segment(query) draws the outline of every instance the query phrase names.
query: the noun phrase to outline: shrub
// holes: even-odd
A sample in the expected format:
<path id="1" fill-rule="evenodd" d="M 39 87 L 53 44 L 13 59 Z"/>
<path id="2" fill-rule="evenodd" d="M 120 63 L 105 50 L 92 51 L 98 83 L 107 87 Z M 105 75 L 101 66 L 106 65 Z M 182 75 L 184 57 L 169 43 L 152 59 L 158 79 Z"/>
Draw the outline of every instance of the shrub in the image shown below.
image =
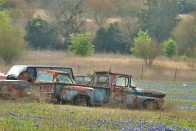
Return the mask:
<path id="1" fill-rule="evenodd" d="M 73 52 L 75 55 L 86 56 L 91 55 L 94 51 L 94 46 L 91 41 L 90 35 L 86 33 L 84 34 L 80 34 L 76 35 L 72 34 L 70 35 L 71 37 L 71 45 L 68 46 L 69 51 Z"/>
<path id="2" fill-rule="evenodd" d="M 170 38 L 166 41 L 164 41 L 163 45 L 163 49 L 164 55 L 170 58 L 175 55 L 177 54 L 177 45 L 175 41 Z"/>

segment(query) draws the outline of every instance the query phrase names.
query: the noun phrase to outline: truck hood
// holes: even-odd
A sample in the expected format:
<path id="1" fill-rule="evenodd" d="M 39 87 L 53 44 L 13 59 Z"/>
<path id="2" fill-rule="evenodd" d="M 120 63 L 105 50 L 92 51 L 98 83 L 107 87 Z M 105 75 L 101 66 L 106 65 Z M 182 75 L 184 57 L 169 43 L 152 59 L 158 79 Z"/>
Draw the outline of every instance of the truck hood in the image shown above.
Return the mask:
<path id="1" fill-rule="evenodd" d="M 94 89 L 89 87 L 82 86 L 70 85 L 65 87 L 73 90 L 82 91 L 90 92 L 94 92 Z"/>
<path id="2" fill-rule="evenodd" d="M 141 96 L 154 97 L 161 98 L 165 97 L 166 94 L 163 92 L 154 90 L 146 89 L 135 88 L 136 92 L 137 95 Z"/>

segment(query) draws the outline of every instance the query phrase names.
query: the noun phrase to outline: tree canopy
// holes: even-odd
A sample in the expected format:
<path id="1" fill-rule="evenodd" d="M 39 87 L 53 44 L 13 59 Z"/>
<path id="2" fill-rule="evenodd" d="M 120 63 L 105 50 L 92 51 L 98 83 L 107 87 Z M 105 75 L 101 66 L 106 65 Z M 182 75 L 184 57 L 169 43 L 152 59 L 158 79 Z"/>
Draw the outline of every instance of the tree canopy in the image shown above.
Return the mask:
<path id="1" fill-rule="evenodd" d="M 176 25 L 178 20 L 177 19 L 178 11 L 174 1 L 168 0 L 147 0 L 147 5 L 146 9 L 143 9 L 139 19 L 140 19 L 141 25 L 141 29 L 144 30 L 148 30 L 149 34 L 159 42 L 163 41 L 169 38 L 171 32 Z"/>
<path id="2" fill-rule="evenodd" d="M 93 46 L 92 41 L 89 34 L 85 33 L 86 34 L 79 34 L 77 35 L 71 34 L 71 45 L 69 45 L 69 50 L 75 54 L 76 55 L 85 56 L 92 55 L 93 52 L 94 54 L 94 44 Z"/>
<path id="3" fill-rule="evenodd" d="M 125 40 L 119 27 L 117 23 L 113 23 L 115 24 L 110 24 L 108 28 L 103 28 L 103 27 L 98 30 L 97 32 L 94 40 L 96 52 L 111 52 L 118 53 L 116 52 L 124 53 L 128 53 L 127 47 L 128 49 L 129 47 L 129 43 Z"/>
<path id="4" fill-rule="evenodd" d="M 36 18 L 31 21 L 28 22 L 28 24 L 26 28 L 27 32 L 27 36 L 26 34 L 25 38 L 29 43 L 32 48 L 37 49 L 61 49 L 63 46 L 60 41 L 59 38 L 59 34 L 57 30 L 51 25 L 46 21 L 40 18 Z"/>
<path id="5" fill-rule="evenodd" d="M 186 55 L 190 57 L 196 58 L 196 27 L 196 13 L 192 13 L 191 15 L 185 15 L 181 22 L 180 22 L 178 26 L 177 25 L 173 32 L 173 36 L 174 36 L 178 46 L 179 50 L 179 54 L 182 55 Z"/>
<path id="6" fill-rule="evenodd" d="M 138 36 L 134 38 L 134 43 L 133 47 L 130 48 L 130 50 L 133 54 L 134 55 L 137 57 L 142 58 L 145 62 L 145 64 L 150 66 L 152 65 L 154 60 L 160 53 L 160 45 L 156 44 L 158 43 L 150 37 L 147 31 L 143 32 L 145 31 L 140 30 L 137 35 Z"/>
<path id="7" fill-rule="evenodd" d="M 6 66 L 10 64 L 19 57 L 20 57 L 25 50 L 26 49 L 26 45 L 22 37 L 21 33 L 17 30 L 13 28 L 12 27 L 11 22 L 8 16 L 9 11 L 3 10 L 1 10 L 0 13 L 0 56 L 3 60 Z M 4 1 L 0 0 L 1 5 L 3 2 Z"/>

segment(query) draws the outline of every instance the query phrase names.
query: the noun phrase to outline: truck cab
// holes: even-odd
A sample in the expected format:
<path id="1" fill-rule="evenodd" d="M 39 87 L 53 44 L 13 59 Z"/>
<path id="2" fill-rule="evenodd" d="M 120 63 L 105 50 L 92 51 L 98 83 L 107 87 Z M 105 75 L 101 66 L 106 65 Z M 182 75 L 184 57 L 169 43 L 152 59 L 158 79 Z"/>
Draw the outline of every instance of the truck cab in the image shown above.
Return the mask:
<path id="1" fill-rule="evenodd" d="M 110 92 L 108 97 L 105 97 L 109 103 L 112 101 L 116 103 L 118 105 L 122 104 L 132 108 L 141 108 L 154 110 L 155 109 L 159 109 L 163 106 L 164 102 L 165 93 L 158 91 L 150 90 L 146 90 L 135 87 L 133 80 L 131 75 L 117 73 L 113 73 L 108 71 L 103 71 L 99 72 L 95 72 L 93 80 L 89 83 L 89 86 L 96 87 L 96 88 L 109 89 L 109 93 Z M 96 99 L 102 99 L 97 97 Z M 95 88 L 95 92 L 96 94 L 96 90 Z"/>

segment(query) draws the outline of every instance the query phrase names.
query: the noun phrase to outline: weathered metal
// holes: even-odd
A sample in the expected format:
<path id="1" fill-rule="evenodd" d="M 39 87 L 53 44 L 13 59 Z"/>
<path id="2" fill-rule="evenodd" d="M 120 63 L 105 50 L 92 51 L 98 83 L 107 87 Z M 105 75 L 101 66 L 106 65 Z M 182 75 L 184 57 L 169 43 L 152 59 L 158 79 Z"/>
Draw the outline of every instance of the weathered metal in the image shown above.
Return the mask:
<path id="1" fill-rule="evenodd" d="M 80 74 L 76 74 L 75 76 L 75 80 L 76 84 L 82 85 L 86 85 L 91 81 L 91 77 L 87 76 L 89 75 Z"/>
<path id="2" fill-rule="evenodd" d="M 0 80 L 5 80 L 7 76 L 8 75 L 3 74 L 5 73 L 0 73 Z"/>
<path id="3" fill-rule="evenodd" d="M 8 97 L 9 98 L 23 97 L 31 93 L 31 91 L 27 92 L 26 91 L 26 90 L 30 90 L 31 88 L 35 89 L 34 87 L 36 86 L 37 88 L 36 89 L 41 95 L 46 94 L 49 96 L 51 96 L 51 94 L 54 94 L 54 83 L 43 83 L 41 84 L 35 83 L 35 79 L 37 78 L 37 74 L 39 70 L 47 69 L 50 70 L 54 70 L 52 69 L 63 71 L 68 73 L 65 73 L 70 75 L 73 79 L 74 77 L 72 69 L 73 68 L 59 66 L 55 66 L 39 65 L 14 65 L 6 74 L 0 73 L 0 81 L 1 79 L 0 86 L 0 95 L 4 98 Z"/>
<path id="4" fill-rule="evenodd" d="M 89 84 L 89 86 L 95 89 L 92 100 L 93 104 L 101 104 L 101 100 L 103 104 L 106 103 L 114 102 L 117 106 L 120 105 L 124 105 L 132 108 L 136 108 L 155 109 L 159 109 L 164 105 L 164 101 L 165 93 L 158 91 L 149 90 L 145 90 L 135 87 L 133 83 L 132 76 L 130 75 L 116 73 L 112 73 L 108 71 L 102 72 L 95 72 L 94 78 L 93 79 Z"/>
<path id="5" fill-rule="evenodd" d="M 0 97 L 4 99 L 14 99 L 20 97 L 18 98 L 23 97 L 24 97 L 31 94 L 31 91 L 29 83 L 27 81 L 19 80 L 0 80 Z"/>
<path id="6" fill-rule="evenodd" d="M 70 77 L 69 73 L 61 71 L 53 70 L 40 70 L 38 73 L 36 81 L 33 84 L 32 82 L 33 87 L 38 88 L 40 89 L 40 93 L 42 94 L 46 94 L 51 97 L 51 100 L 58 102 L 66 102 L 73 103 L 79 105 L 81 104 L 81 102 L 86 105 L 88 104 L 94 90 L 93 88 L 76 85 L 72 77 Z"/>

